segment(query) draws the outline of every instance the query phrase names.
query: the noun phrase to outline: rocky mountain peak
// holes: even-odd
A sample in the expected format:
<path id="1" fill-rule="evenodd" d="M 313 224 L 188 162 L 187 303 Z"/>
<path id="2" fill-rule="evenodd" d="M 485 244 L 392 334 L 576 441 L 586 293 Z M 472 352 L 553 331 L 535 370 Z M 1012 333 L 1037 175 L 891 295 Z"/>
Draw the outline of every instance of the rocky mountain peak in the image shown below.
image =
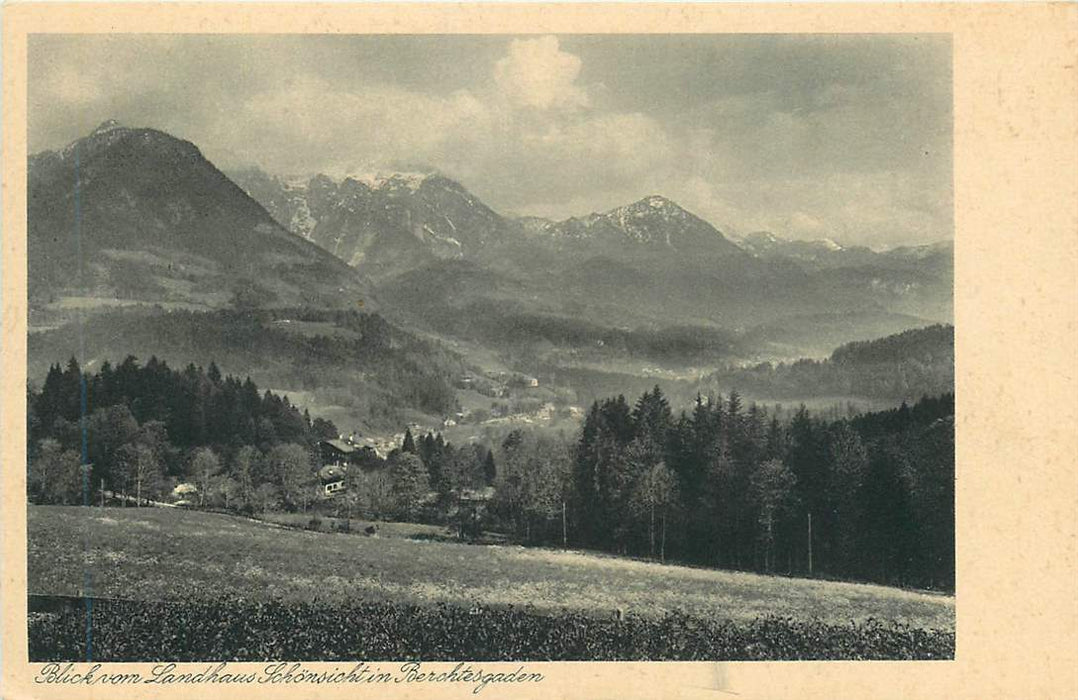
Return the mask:
<path id="1" fill-rule="evenodd" d="M 90 135 L 94 136 L 119 129 L 124 128 L 120 122 L 114 119 L 108 119 L 100 124 L 99 126 L 92 131 Z"/>
<path id="2" fill-rule="evenodd" d="M 379 171 L 371 172 L 349 173 L 344 180 L 352 180 L 363 184 L 373 191 L 399 191 L 416 192 L 431 175 L 431 173 L 421 172 L 386 172 Z"/>
<path id="3" fill-rule="evenodd" d="M 634 203 L 637 205 L 645 205 L 650 208 L 659 210 L 670 209 L 684 211 L 679 205 L 671 200 L 661 195 L 650 195 Z"/>
<path id="4" fill-rule="evenodd" d="M 785 241 L 768 231 L 757 231 L 748 234 L 743 237 L 743 242 L 764 246 L 772 246 Z"/>

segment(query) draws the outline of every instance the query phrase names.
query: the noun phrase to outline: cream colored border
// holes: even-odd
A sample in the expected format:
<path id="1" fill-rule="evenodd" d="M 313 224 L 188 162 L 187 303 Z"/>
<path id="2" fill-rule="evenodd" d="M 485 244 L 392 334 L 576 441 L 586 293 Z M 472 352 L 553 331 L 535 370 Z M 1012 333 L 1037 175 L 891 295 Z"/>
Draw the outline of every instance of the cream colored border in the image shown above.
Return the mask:
<path id="1" fill-rule="evenodd" d="M 940 32 L 953 34 L 955 115 L 956 291 L 958 438 L 958 658 L 952 662 L 530 664 L 548 676 L 542 685 L 515 688 L 514 696 L 542 698 L 715 698 L 731 692 L 742 698 L 1078 698 L 1078 591 L 1075 466 L 1078 456 L 1078 394 L 1076 390 L 1078 270 L 1078 6 L 1029 4 L 652 5 L 374 5 L 58 4 L 6 6 L 3 19 L 3 353 L 2 357 L 3 639 L 3 698 L 70 698 L 90 691 L 33 685 L 25 657 L 25 521 L 24 474 L 26 297 L 25 293 L 26 35 L 39 32 L 356 33 L 617 33 Z M 195 696 L 305 697 L 471 696 L 471 688 L 257 687 L 230 691 L 195 685 L 182 691 Z M 144 688 L 96 688 L 95 698 L 148 697 Z M 488 688 L 480 697 L 504 697 L 508 691 Z"/>

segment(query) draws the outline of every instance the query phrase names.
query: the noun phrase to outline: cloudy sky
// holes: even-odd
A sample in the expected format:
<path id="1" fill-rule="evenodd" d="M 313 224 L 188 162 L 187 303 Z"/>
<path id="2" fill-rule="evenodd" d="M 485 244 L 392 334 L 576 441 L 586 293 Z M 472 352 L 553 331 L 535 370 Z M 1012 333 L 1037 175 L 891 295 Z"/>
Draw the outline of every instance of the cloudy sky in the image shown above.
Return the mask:
<path id="1" fill-rule="evenodd" d="M 111 117 L 129 126 L 152 126 L 192 141 L 223 170 L 254 164 L 281 175 L 435 169 L 457 179 L 499 212 L 559 218 L 605 210 L 653 194 L 664 194 L 733 235 L 764 229 L 793 238 L 831 237 L 841 242 L 882 246 L 940 240 L 952 237 L 951 45 L 948 36 L 700 35 L 592 36 L 318 36 L 40 35 L 30 41 L 30 151 L 62 147 Z"/>

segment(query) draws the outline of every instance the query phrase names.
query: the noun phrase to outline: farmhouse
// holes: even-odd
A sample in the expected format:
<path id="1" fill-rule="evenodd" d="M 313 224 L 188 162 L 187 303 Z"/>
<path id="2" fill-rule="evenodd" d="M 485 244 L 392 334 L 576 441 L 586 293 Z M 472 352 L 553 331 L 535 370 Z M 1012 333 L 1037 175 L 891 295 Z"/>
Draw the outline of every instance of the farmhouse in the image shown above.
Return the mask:
<path id="1" fill-rule="evenodd" d="M 345 489 L 345 471 L 344 467 L 339 465 L 330 464 L 322 467 L 318 473 L 319 481 L 325 496 L 331 496 Z"/>
<path id="2" fill-rule="evenodd" d="M 319 446 L 319 452 L 321 460 L 323 466 L 318 470 L 317 474 L 323 495 L 329 497 L 345 489 L 345 477 L 348 467 L 360 457 L 360 452 L 350 439 L 331 439 L 320 441 Z"/>
<path id="3" fill-rule="evenodd" d="M 191 483 L 180 483 L 171 491 L 171 499 L 174 505 L 190 505 L 190 499 L 195 497 L 198 493 L 198 489 L 196 485 Z"/>
<path id="4" fill-rule="evenodd" d="M 459 501 L 462 505 L 475 506 L 488 503 L 492 500 L 495 494 L 495 488 L 492 486 L 485 486 L 480 488 L 464 488 L 459 490 Z"/>
<path id="5" fill-rule="evenodd" d="M 463 488 L 458 490 L 454 489 L 451 493 L 456 496 L 456 506 L 447 509 L 447 517 L 457 520 L 458 528 L 458 537 L 463 540 L 467 530 L 472 531 L 470 535 L 474 540 L 480 537 L 481 522 L 485 517 L 490 504 L 495 494 L 495 489 L 491 485 L 479 488 Z"/>
<path id="6" fill-rule="evenodd" d="M 323 464 L 328 465 L 344 466 L 352 462 L 357 456 L 357 448 L 348 441 L 341 439 L 333 439 L 329 440 L 324 440 L 319 443 L 320 456 Z"/>

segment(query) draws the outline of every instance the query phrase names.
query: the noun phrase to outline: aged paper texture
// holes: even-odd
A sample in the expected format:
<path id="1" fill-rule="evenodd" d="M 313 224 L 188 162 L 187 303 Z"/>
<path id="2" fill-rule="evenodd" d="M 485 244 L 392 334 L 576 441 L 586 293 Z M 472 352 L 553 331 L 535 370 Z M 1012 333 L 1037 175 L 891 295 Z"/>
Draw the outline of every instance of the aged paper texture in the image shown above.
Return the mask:
<path id="1" fill-rule="evenodd" d="M 283 683 L 238 687 L 189 683 L 161 686 L 42 682 L 44 664 L 28 661 L 27 622 L 27 171 L 28 48 L 32 36 L 62 34 L 458 34 L 463 35 L 774 34 L 949 35 L 953 73 L 955 410 L 956 446 L 956 647 L 953 661 L 720 662 L 528 662 L 525 668 L 543 675 L 542 683 L 492 684 L 478 692 L 481 697 L 560 698 L 1013 698 L 1072 698 L 1078 695 L 1078 388 L 1075 372 L 1078 347 L 1078 10 L 1073 4 L 419 4 L 10 4 L 3 8 L 3 341 L 0 415 L 2 458 L 2 697 L 7 698 L 140 697 L 472 697 L 475 683 L 394 683 L 386 685 Z M 104 663 L 96 674 L 152 674 L 153 663 Z M 352 667 L 344 662 L 311 662 L 303 665 L 311 673 Z M 488 672 L 512 673 L 521 663 L 478 663 Z M 266 663 L 232 663 L 229 673 L 258 672 Z M 203 673 L 214 659 L 180 665 L 184 673 Z M 423 664 L 432 671 L 447 672 L 454 663 Z M 85 675 L 92 664 L 78 663 L 68 673 Z"/>

